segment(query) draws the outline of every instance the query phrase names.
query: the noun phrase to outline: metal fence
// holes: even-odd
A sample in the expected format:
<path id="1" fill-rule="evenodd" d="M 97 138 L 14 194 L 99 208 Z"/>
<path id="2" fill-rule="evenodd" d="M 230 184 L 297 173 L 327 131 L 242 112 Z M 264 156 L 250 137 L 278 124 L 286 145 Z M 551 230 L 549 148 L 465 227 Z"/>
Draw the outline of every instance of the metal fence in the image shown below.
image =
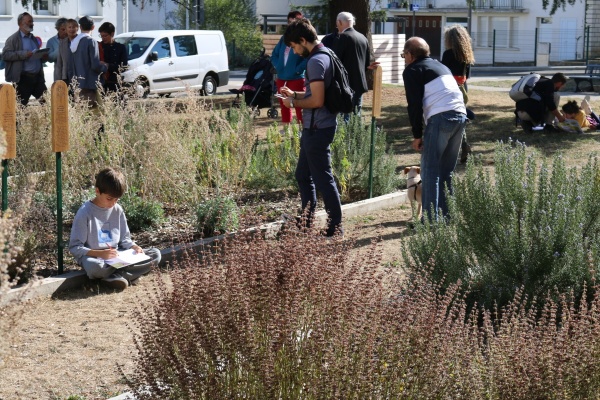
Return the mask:
<path id="1" fill-rule="evenodd" d="M 563 29 L 548 29 L 538 28 L 530 30 L 495 30 L 475 32 L 471 33 L 476 60 L 478 65 L 489 65 L 518 64 L 543 66 L 555 63 L 561 63 L 574 61 L 585 62 L 589 61 L 590 47 L 589 32 L 589 28 Z"/>

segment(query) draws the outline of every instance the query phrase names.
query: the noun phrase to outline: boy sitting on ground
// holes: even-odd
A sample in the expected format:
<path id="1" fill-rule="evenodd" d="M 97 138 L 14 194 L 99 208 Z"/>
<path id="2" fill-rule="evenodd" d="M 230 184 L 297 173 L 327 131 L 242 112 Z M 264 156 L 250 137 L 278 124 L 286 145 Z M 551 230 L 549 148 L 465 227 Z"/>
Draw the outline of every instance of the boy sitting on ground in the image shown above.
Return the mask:
<path id="1" fill-rule="evenodd" d="M 69 249 L 77 261 L 84 269 L 90 279 L 100 279 L 111 287 L 122 290 L 126 288 L 134 281 L 151 270 L 152 266 L 158 265 L 161 255 L 159 249 L 153 248 L 144 251 L 132 241 L 123 208 L 116 202 L 124 193 L 126 189 L 125 179 L 122 173 L 111 168 L 103 169 L 96 177 L 95 187 L 96 197 L 84 203 L 77 213 L 74 219 L 70 237 Z M 138 253 L 144 252 L 151 260 L 125 266 L 118 270 L 107 264 L 106 260 L 117 256 L 117 250 L 133 249 Z"/>

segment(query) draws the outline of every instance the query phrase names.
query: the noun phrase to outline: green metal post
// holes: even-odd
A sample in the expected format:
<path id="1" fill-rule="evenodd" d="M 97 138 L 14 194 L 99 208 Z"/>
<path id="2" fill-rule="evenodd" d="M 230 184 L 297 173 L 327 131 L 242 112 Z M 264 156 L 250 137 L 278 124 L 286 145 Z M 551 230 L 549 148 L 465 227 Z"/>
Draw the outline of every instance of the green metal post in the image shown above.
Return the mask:
<path id="1" fill-rule="evenodd" d="M 590 38 L 590 27 L 589 24 L 586 28 L 586 41 L 587 39 L 586 46 L 586 65 L 588 65 L 589 61 L 589 56 Z"/>
<path id="2" fill-rule="evenodd" d="M 5 212 L 8 208 L 8 159 L 3 159 L 2 162 L 2 169 L 3 167 L 2 174 L 2 212 Z"/>
<path id="3" fill-rule="evenodd" d="M 369 198 L 373 198 L 373 174 L 374 152 L 374 146 L 376 127 L 376 118 L 372 116 L 371 127 L 371 138 L 370 151 L 369 174 Z"/>
<path id="4" fill-rule="evenodd" d="M 496 51 L 495 53 L 496 47 L 496 31 L 494 28 L 493 33 L 493 45 L 492 62 L 492 66 L 495 66 L 495 59 Z"/>
<path id="5" fill-rule="evenodd" d="M 538 46 L 538 28 L 535 28 L 534 47 L 534 66 L 537 66 L 537 62 Z"/>
<path id="6" fill-rule="evenodd" d="M 56 152 L 56 169 L 57 203 L 57 246 L 58 254 L 57 258 L 58 264 L 58 273 L 61 274 L 63 273 L 64 258 L 64 246 L 63 242 L 62 203 L 63 202 L 62 195 L 62 152 Z"/>

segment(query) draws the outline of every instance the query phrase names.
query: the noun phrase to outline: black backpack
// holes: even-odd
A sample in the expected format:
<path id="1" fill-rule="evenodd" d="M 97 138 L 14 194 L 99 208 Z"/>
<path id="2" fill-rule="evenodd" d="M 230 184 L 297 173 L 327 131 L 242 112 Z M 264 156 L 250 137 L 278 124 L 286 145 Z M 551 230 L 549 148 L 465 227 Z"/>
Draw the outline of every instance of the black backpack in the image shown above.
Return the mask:
<path id="1" fill-rule="evenodd" d="M 326 47 L 321 47 L 318 51 L 313 54 L 324 53 L 329 55 L 333 72 L 333 76 L 329 86 L 325 88 L 325 106 L 329 112 L 334 114 L 343 113 L 349 113 L 353 111 L 353 105 L 352 100 L 355 92 L 350 88 L 348 74 L 345 68 L 335 53 Z"/>

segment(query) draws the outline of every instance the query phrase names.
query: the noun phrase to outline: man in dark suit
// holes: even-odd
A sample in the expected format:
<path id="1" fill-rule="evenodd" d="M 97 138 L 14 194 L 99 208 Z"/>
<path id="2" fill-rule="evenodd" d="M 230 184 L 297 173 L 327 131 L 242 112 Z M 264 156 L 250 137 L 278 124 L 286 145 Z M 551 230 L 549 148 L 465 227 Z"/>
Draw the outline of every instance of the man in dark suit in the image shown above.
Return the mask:
<path id="1" fill-rule="evenodd" d="M 353 101 L 355 114 L 360 114 L 362 106 L 362 96 L 368 89 L 366 75 L 367 69 L 374 69 L 379 63 L 370 63 L 370 50 L 367 38 L 353 28 L 355 21 L 354 16 L 348 12 L 342 12 L 337 15 L 336 25 L 339 35 L 338 39 L 334 41 L 331 47 L 341 61 L 348 73 L 350 87 L 355 91 Z M 349 121 L 349 114 L 344 114 L 344 121 Z"/>

